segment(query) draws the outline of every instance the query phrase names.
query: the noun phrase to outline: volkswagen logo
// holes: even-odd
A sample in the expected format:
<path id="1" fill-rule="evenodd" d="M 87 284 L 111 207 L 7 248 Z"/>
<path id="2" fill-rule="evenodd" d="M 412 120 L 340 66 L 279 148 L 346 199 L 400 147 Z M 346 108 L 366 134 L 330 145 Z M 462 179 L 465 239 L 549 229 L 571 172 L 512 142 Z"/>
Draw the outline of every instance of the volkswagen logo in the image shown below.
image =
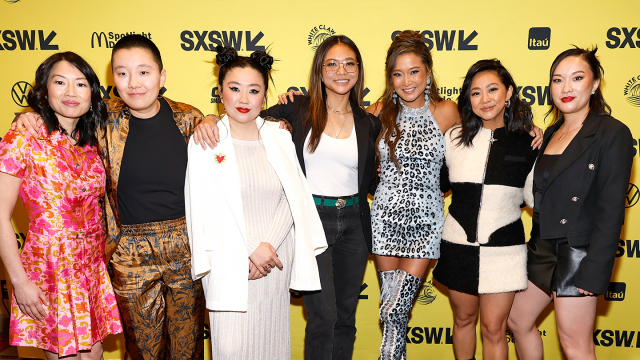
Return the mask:
<path id="1" fill-rule="evenodd" d="M 31 84 L 24 81 L 19 81 L 13 85 L 11 93 L 14 102 L 18 105 L 22 107 L 27 107 L 29 106 L 27 102 L 27 96 L 32 87 Z"/>
<path id="2" fill-rule="evenodd" d="M 630 183 L 626 197 L 626 208 L 629 208 L 633 206 L 637 203 L 640 198 L 640 189 L 634 184 Z"/>

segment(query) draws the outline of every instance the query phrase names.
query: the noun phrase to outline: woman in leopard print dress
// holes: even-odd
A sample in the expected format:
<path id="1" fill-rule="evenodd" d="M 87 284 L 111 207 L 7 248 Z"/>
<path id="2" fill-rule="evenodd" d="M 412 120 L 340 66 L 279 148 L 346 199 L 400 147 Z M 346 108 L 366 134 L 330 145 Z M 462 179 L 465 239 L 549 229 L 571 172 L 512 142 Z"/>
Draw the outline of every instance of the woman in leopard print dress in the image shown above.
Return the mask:
<path id="1" fill-rule="evenodd" d="M 415 296 L 425 276 L 430 261 L 439 257 L 439 248 L 444 219 L 444 211 L 439 185 L 439 175 L 444 155 L 444 140 L 443 133 L 459 120 L 456 104 L 452 101 L 443 99 L 438 95 L 436 82 L 433 76 L 431 55 L 420 34 L 414 31 L 404 31 L 395 38 L 388 51 L 386 62 L 386 87 L 380 101 L 369 108 L 382 121 L 382 128 L 377 142 L 381 171 L 380 181 L 372 205 L 373 248 L 380 277 L 382 304 L 380 310 L 383 333 L 381 348 L 381 359 L 406 359 L 405 339 L 409 313 L 412 307 Z"/>

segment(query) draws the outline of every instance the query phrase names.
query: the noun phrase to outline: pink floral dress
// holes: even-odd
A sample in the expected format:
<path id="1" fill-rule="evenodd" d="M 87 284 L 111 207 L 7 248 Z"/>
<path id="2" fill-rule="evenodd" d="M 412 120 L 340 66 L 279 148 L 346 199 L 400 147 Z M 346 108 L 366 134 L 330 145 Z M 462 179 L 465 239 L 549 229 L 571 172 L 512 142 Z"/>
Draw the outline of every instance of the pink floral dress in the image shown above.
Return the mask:
<path id="1" fill-rule="evenodd" d="M 30 219 L 29 230 L 21 255 L 21 262 L 30 280 L 38 286 L 48 298 L 47 317 L 42 321 L 38 321 L 21 312 L 13 295 L 12 300 L 10 331 L 10 345 L 36 347 L 64 356 L 75 354 L 80 350 L 90 350 L 95 342 L 104 340 L 107 335 L 122 332 L 122 327 L 114 293 L 107 272 L 104 256 L 106 234 L 103 225 L 102 210 L 99 202 L 103 198 L 106 178 L 104 169 L 96 148 L 88 145 L 84 147 L 73 146 L 70 140 L 57 130 L 48 135 L 44 126 L 38 140 L 29 134 L 22 136 L 11 130 L 0 142 L 0 171 L 22 179 L 19 193 Z"/>

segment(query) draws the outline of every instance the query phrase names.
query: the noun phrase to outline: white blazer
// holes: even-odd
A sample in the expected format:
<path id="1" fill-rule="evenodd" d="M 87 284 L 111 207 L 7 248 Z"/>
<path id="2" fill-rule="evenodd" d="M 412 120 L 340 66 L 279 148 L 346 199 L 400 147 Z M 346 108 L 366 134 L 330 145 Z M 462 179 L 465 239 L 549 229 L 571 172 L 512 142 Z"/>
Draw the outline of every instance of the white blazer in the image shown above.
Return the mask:
<path id="1" fill-rule="evenodd" d="M 207 309 L 221 311 L 247 311 L 248 289 L 249 255 L 247 249 L 245 224 L 237 164 L 232 140 L 229 130 L 229 118 L 225 115 L 219 124 L 221 141 L 216 148 L 204 150 L 191 139 L 188 146 L 188 163 L 185 187 L 186 218 L 191 251 L 193 279 L 203 278 Z M 267 158 L 282 184 L 293 218 L 293 235 L 295 247 L 291 276 L 290 289 L 302 291 L 320 290 L 321 286 L 315 256 L 326 250 L 327 246 L 324 231 L 305 177 L 300 167 L 293 142 L 288 131 L 280 129 L 278 122 L 266 122 L 259 116 L 256 120 L 266 152 Z"/>

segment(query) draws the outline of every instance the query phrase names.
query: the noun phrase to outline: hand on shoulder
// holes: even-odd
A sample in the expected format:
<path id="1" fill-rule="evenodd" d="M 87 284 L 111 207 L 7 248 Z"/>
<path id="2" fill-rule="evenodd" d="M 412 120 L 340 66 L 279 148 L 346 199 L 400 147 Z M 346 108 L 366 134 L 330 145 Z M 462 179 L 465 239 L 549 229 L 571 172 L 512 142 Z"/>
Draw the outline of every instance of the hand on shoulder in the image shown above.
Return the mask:
<path id="1" fill-rule="evenodd" d="M 375 116 L 378 116 L 381 111 L 383 106 L 381 102 L 376 102 L 365 109 L 367 113 L 369 113 Z"/>

